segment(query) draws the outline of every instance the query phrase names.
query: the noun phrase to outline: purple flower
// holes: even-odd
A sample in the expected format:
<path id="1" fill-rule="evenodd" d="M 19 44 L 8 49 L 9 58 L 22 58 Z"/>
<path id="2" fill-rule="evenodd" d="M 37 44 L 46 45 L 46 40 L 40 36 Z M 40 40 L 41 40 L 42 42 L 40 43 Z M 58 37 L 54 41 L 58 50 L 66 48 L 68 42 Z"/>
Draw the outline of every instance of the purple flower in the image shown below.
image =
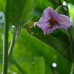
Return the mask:
<path id="1" fill-rule="evenodd" d="M 43 15 L 40 19 L 39 22 L 35 22 L 34 25 L 35 27 L 36 25 L 43 30 L 44 34 L 49 34 L 53 32 L 55 30 L 59 28 L 68 29 L 71 25 L 71 23 L 69 17 L 61 14 L 59 14 L 51 8 L 49 6 L 48 8 L 44 10 Z"/>

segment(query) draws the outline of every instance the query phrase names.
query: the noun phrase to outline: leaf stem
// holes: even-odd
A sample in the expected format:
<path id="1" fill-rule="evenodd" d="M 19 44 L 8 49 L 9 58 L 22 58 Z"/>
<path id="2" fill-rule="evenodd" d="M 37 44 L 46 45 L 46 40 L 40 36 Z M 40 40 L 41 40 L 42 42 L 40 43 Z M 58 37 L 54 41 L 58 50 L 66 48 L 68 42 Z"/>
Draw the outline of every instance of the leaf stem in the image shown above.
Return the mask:
<path id="1" fill-rule="evenodd" d="M 16 42 L 16 41 L 18 38 L 21 32 L 21 27 L 16 25 L 14 29 L 12 41 L 11 40 L 10 46 L 8 52 L 8 58 L 10 58 L 12 51 Z"/>
<path id="2" fill-rule="evenodd" d="M 11 40 L 10 46 L 8 52 L 8 57 L 9 59 L 11 54 L 16 41 L 16 37 L 18 28 L 16 26 L 14 29 L 12 41 Z"/>
<path id="3" fill-rule="evenodd" d="M 68 29 L 67 33 L 68 31 L 68 37 L 70 45 L 69 52 L 69 54 L 70 58 L 69 58 L 72 63 L 73 61 L 73 49 L 72 45 L 73 47 L 71 36 L 70 38 L 70 33 Z"/>
<path id="4" fill-rule="evenodd" d="M 70 74 L 74 74 L 74 63 L 72 63 L 72 65 L 71 69 Z"/>
<path id="5" fill-rule="evenodd" d="M 74 70 L 73 72 L 74 68 L 74 59 L 73 55 L 74 57 L 73 52 L 73 41 L 72 36 L 70 32 L 70 30 L 69 28 L 68 30 L 68 37 L 70 44 L 69 53 L 70 59 L 72 66 L 71 65 L 71 70 L 70 74 L 74 74 Z M 68 2 L 67 4 L 67 12 L 69 17 L 70 17 L 69 13 Z M 73 26 L 69 27 L 71 28 Z"/>

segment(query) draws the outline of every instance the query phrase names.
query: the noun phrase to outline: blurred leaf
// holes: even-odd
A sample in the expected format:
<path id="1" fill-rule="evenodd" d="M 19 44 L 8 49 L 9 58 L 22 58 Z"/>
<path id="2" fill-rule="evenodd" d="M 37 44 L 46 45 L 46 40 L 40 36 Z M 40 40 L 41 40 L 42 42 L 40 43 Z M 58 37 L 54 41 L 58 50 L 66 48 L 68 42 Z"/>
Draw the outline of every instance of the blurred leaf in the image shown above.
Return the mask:
<path id="1" fill-rule="evenodd" d="M 7 5 L 6 14 L 8 22 L 13 25 L 21 25 L 28 22 L 32 17 L 33 15 L 33 11 L 36 5 L 36 0 L 21 0 L 23 1 L 19 0 L 7 0 Z"/>
<path id="2" fill-rule="evenodd" d="M 74 27 L 72 26 L 71 26 L 68 31 L 69 31 L 70 35 L 72 40 L 74 41 Z"/>
<path id="3" fill-rule="evenodd" d="M 69 12 L 72 23 L 73 27 L 74 25 L 74 11 L 73 11 L 74 9 L 74 5 L 70 4 L 69 3 L 70 9 L 69 7 Z"/>
<path id="4" fill-rule="evenodd" d="M 35 52 L 39 55 L 43 56 L 45 59 L 45 60 L 49 66 L 50 68 L 53 62 L 54 62 L 59 66 L 56 68 L 57 69 L 55 70 L 61 74 L 67 74 L 65 73 L 70 74 L 70 68 L 71 64 L 66 60 L 55 50 L 50 46 L 49 46 L 43 42 L 42 42 L 38 39 L 32 36 L 25 31 L 27 30 L 22 30 L 21 36 L 20 37 L 17 43 L 18 47 L 17 45 L 18 48 L 16 52 L 14 51 L 15 53 L 14 57 L 19 50 L 19 52 L 20 54 L 20 48 L 22 52 L 22 48 L 25 48 L 26 50 L 34 53 Z M 29 53 L 30 55 L 30 56 L 34 54 Z M 19 55 L 18 59 L 20 56 L 21 55 Z M 25 65 L 26 64 L 22 65 L 25 66 Z M 23 54 L 25 51 L 24 49 L 24 51 Z M 18 62 L 19 62 L 19 61 L 18 60 Z M 68 67 L 67 68 L 67 66 L 68 66 Z"/>
<path id="5" fill-rule="evenodd" d="M 42 57 L 38 57 L 37 59 L 36 57 L 35 63 L 34 61 L 31 67 L 30 74 L 45 74 L 45 65 L 44 58 Z"/>
<path id="6" fill-rule="evenodd" d="M 74 5 L 74 0 L 64 0 L 68 3 L 70 3 Z"/>
<path id="7" fill-rule="evenodd" d="M 3 28 L 5 21 L 4 13 L 1 11 L 0 12 L 0 28 Z"/>
<path id="8" fill-rule="evenodd" d="M 47 0 L 50 2 L 54 5 L 54 8 L 56 8 L 60 5 L 62 5 L 62 0 Z"/>
<path id="9" fill-rule="evenodd" d="M 67 11 L 67 7 L 63 5 L 60 6 L 55 10 L 60 14 L 68 15 Z"/>
<path id="10" fill-rule="evenodd" d="M 41 10 L 49 6 L 53 7 L 53 5 L 50 1 L 46 0 L 38 0 L 37 8 Z"/>
<path id="11" fill-rule="evenodd" d="M 5 11 L 6 1 L 7 0 L 0 0 L 0 11 Z"/>
<path id="12" fill-rule="evenodd" d="M 45 74 L 52 74 L 52 70 L 50 66 L 49 68 L 49 66 L 46 62 L 45 64 Z"/>
<path id="13" fill-rule="evenodd" d="M 74 57 L 74 26 L 72 26 L 68 29 L 68 33 L 70 34 L 70 38 L 72 45 L 72 49 L 73 55 Z"/>
<path id="14" fill-rule="evenodd" d="M 2 58 L 3 54 L 2 56 L 3 52 L 2 54 L 3 49 L 2 51 L 3 46 L 2 42 L 3 44 L 3 39 L 2 28 L 0 28 L 0 74 L 1 74 L 2 70 L 2 61 L 3 63 Z"/>

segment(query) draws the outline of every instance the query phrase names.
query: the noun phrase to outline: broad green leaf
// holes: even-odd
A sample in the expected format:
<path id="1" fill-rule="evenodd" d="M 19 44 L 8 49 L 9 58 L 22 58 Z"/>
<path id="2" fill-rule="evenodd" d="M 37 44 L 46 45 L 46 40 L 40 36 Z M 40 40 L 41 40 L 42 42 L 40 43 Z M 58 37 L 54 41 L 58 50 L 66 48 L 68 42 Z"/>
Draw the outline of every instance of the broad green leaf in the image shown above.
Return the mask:
<path id="1" fill-rule="evenodd" d="M 45 60 L 49 66 L 50 68 L 53 62 L 54 62 L 58 65 L 56 69 L 57 72 L 61 74 L 70 74 L 70 70 L 71 64 L 66 60 L 54 49 L 50 46 L 49 46 L 43 42 L 29 34 L 26 30 L 22 30 L 21 36 L 20 36 L 18 41 L 17 42 L 18 47 L 17 45 L 18 48 L 17 51 L 18 49 L 17 53 L 21 48 L 22 51 L 23 47 L 26 49 L 26 50 L 34 53 L 34 51 L 37 56 L 37 54 L 43 56 Z M 15 49 L 14 52 L 16 55 Z M 32 55 L 34 54 L 29 53 Z M 16 45 L 15 44 L 15 46 L 16 46 Z M 19 48 L 20 48 L 20 49 L 19 50 Z M 24 50 L 24 52 L 25 52 L 25 51 Z"/>
<path id="2" fill-rule="evenodd" d="M 40 57 L 36 58 L 36 59 L 33 63 L 30 70 L 30 74 L 45 74 L 45 62 L 43 57 Z"/>
<path id="3" fill-rule="evenodd" d="M 66 33 L 62 32 L 64 31 L 59 30 L 59 29 L 55 31 L 51 34 L 48 35 L 44 35 L 42 31 L 37 27 L 33 27 L 35 28 L 30 28 L 28 31 L 29 33 L 39 39 L 43 42 L 52 47 L 59 52 L 67 59 L 69 59 L 68 51 L 69 47 L 69 41 L 67 36 Z M 58 37 L 58 35 L 59 35 L 59 36 Z"/>
<path id="4" fill-rule="evenodd" d="M 7 21 L 12 25 L 21 25 L 28 22 L 32 17 L 33 16 L 33 12 L 37 2 L 35 1 L 37 0 L 7 0 L 7 4 L 6 13 Z"/>

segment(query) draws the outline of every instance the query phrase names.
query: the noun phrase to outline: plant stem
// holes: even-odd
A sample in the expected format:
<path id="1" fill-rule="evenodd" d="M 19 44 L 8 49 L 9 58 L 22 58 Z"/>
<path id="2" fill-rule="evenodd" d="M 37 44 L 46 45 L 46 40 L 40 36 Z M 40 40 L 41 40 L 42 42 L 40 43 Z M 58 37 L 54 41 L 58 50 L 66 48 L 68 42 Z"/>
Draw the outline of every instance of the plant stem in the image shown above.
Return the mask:
<path id="1" fill-rule="evenodd" d="M 73 50 L 73 44 L 71 36 L 70 38 L 70 33 L 68 29 L 68 38 L 70 43 L 69 54 L 70 59 L 72 66 L 71 65 L 71 70 L 70 74 L 74 74 L 74 70 L 73 72 L 74 68 L 74 63 Z"/>
<path id="2" fill-rule="evenodd" d="M 20 33 L 19 26 L 18 28 L 16 25 L 13 33 L 13 37 L 11 42 L 10 45 L 8 52 L 8 58 L 10 58 L 12 51 L 16 42 L 16 40 L 17 40 Z M 18 63 L 17 65 L 17 63 L 12 56 L 13 59 L 12 60 L 16 67 L 20 70 L 22 74 L 26 74 L 27 73 L 23 71 L 23 70 L 19 65 Z M 18 32 L 19 34 L 16 33 Z M 19 30 L 19 31 L 18 31 L 18 30 Z"/>
<path id="3" fill-rule="evenodd" d="M 73 61 L 73 47 L 71 46 L 73 46 L 71 37 L 70 36 L 69 29 L 68 32 L 68 37 L 70 45 L 69 52 L 69 54 L 70 58 L 69 58 L 72 63 Z"/>
<path id="4" fill-rule="evenodd" d="M 10 45 L 8 52 L 8 58 L 10 58 L 11 54 L 15 44 L 17 39 L 18 39 L 19 36 L 21 31 L 21 27 L 16 25 L 13 33 L 13 37 L 11 42 Z"/>
<path id="5" fill-rule="evenodd" d="M 9 26 L 7 22 L 4 24 L 4 34 L 3 47 L 3 74 L 7 74 L 8 61 L 8 37 L 9 33 L 8 35 L 9 30 Z"/>
<path id="6" fill-rule="evenodd" d="M 72 66 L 71 65 L 71 70 L 70 74 L 74 74 L 74 70 L 73 72 L 74 68 L 74 59 L 73 55 L 74 57 L 73 52 L 73 41 L 72 36 L 70 32 L 70 29 L 68 29 L 68 37 L 70 44 L 69 53 L 70 59 Z M 70 17 L 69 12 L 68 3 L 67 5 L 67 12 L 69 17 Z"/>
<path id="7" fill-rule="evenodd" d="M 10 58 L 11 53 L 15 44 L 16 40 L 17 31 L 17 27 L 16 26 L 13 33 L 13 37 L 11 42 L 10 45 L 8 52 L 8 58 Z"/>
<path id="8" fill-rule="evenodd" d="M 71 71 L 70 74 L 74 74 L 74 70 L 73 72 L 74 68 L 74 63 L 72 63 Z"/>

